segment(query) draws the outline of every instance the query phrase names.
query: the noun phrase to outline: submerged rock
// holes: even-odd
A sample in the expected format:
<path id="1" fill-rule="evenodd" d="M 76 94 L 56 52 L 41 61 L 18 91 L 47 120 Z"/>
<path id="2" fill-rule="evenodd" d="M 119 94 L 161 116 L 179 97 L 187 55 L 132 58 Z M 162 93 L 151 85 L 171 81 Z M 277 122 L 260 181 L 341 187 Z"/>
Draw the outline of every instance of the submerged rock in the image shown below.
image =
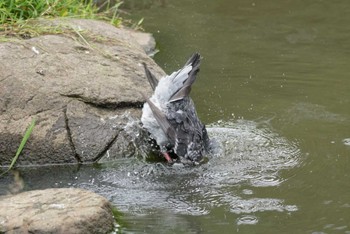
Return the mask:
<path id="1" fill-rule="evenodd" d="M 22 193 L 12 196 L 4 196 L 0 197 L 0 233 L 85 233 L 110 233 L 115 226 L 115 221 L 110 203 L 103 197 L 92 192 L 80 189 L 64 188 L 56 189 L 36 190 Z"/>
<path id="2" fill-rule="evenodd" d="M 11 39 L 0 44 L 0 161 L 2 166 L 9 165 L 20 143 L 26 128 L 34 117 L 36 121 L 36 125 L 17 163 L 19 165 L 60 164 L 78 162 L 94 162 L 101 159 L 108 160 L 118 157 L 132 155 L 135 150 L 135 144 L 131 144 L 125 129 L 129 122 L 138 120 L 141 113 L 140 108 L 144 101 L 141 92 L 149 96 L 151 91 L 144 74 L 142 63 L 145 62 L 158 77 L 165 74 L 146 54 L 144 50 L 136 41 L 129 30 L 116 28 L 106 23 L 92 20 L 71 19 L 38 22 L 39 26 L 46 25 L 62 28 L 64 34 L 44 35 L 25 40 Z"/>

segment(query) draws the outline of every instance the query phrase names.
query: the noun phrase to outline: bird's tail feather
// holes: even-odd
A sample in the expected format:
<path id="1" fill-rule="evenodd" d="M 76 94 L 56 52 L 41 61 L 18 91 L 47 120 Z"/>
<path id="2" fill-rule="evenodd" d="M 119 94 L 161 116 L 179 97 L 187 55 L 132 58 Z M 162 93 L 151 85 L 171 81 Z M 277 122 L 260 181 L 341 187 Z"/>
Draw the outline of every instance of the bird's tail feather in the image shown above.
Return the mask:
<path id="1" fill-rule="evenodd" d="M 186 97 L 189 96 L 191 89 L 192 84 L 195 82 L 197 73 L 199 72 L 200 62 L 200 57 L 199 53 L 194 53 L 186 63 L 184 67 L 191 65 L 192 67 L 191 71 L 189 72 L 188 77 L 181 88 L 177 91 L 171 96 L 169 101 L 171 102 L 175 102 L 176 101 L 181 100 Z"/>

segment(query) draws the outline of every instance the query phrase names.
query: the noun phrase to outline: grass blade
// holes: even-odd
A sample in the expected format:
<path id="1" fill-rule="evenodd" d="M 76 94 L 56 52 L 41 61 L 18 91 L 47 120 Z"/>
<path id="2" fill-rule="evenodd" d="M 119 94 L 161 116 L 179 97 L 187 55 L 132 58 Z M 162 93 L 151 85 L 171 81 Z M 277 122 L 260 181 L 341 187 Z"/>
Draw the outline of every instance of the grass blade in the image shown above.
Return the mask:
<path id="1" fill-rule="evenodd" d="M 18 158 L 25 145 L 33 130 L 35 125 L 35 119 L 33 119 L 30 125 L 26 131 L 24 136 L 20 144 L 19 148 L 18 148 L 14 158 L 13 158 L 11 163 L 8 169 L 4 172 L 0 174 L 0 178 L 2 176 L 10 170 L 12 169 Z"/>

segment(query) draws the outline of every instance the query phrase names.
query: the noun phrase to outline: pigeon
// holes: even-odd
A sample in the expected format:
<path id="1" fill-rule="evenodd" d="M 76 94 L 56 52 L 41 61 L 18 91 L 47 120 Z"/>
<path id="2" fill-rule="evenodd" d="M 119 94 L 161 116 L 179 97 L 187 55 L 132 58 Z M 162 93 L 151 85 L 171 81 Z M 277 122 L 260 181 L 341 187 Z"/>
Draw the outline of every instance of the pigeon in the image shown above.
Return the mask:
<path id="1" fill-rule="evenodd" d="M 141 121 L 145 129 L 150 133 L 150 137 L 155 140 L 162 154 L 169 163 L 173 162 L 173 158 L 178 159 L 182 162 L 187 162 L 197 164 L 200 162 L 209 150 L 209 139 L 205 125 L 199 119 L 193 101 L 189 96 L 192 84 L 195 82 L 199 69 L 201 57 L 198 53 L 194 53 L 181 69 L 158 80 L 151 72 L 145 63 L 143 64 L 147 78 L 154 92 L 149 99 L 145 97 L 146 101 L 143 107 Z"/>

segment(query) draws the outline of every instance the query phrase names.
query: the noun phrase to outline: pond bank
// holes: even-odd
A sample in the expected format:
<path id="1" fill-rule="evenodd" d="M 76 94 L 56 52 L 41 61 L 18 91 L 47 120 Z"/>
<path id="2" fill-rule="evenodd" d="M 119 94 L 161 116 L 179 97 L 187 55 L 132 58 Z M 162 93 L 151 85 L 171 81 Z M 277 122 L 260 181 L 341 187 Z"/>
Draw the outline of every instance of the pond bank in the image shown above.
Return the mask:
<path id="1" fill-rule="evenodd" d="M 1 166 L 9 165 L 18 147 L 26 128 L 34 117 L 36 121 L 36 126 L 16 165 L 30 165 L 84 163 L 103 161 L 111 161 L 115 158 L 135 155 L 139 139 L 131 139 L 126 130 L 127 124 L 131 122 L 138 123 L 142 105 L 144 101 L 141 92 L 150 95 L 151 89 L 145 77 L 142 63 L 145 62 L 158 77 L 164 75 L 163 70 L 146 54 L 145 49 L 149 52 L 154 43 L 154 39 L 148 34 L 136 33 L 129 29 L 117 28 L 101 21 L 77 19 L 54 19 L 54 20 L 37 21 L 38 27 L 53 27 L 62 33 L 41 36 L 21 40 L 14 38 L 10 38 L 5 42 L 0 43 L 0 106 L 0 142 L 4 146 L 0 148 L 0 156 Z M 135 127 L 132 131 L 138 131 L 143 134 L 142 128 Z M 137 42 L 144 43 L 143 47 Z"/>

